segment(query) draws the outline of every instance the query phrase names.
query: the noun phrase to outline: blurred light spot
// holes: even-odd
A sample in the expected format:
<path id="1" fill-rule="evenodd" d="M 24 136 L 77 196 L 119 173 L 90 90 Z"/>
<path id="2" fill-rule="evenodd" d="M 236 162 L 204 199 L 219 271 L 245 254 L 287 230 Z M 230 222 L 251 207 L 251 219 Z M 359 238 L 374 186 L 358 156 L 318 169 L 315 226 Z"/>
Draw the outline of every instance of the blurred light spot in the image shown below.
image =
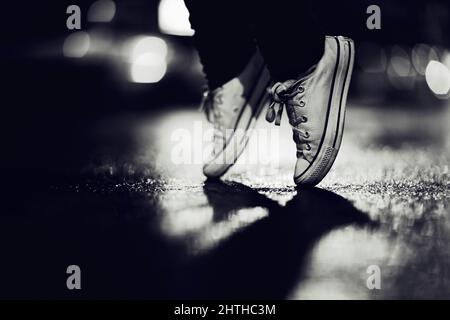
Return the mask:
<path id="1" fill-rule="evenodd" d="M 411 67 L 411 62 L 408 55 L 407 51 L 398 46 L 394 46 L 392 50 L 391 57 L 391 61 L 390 61 L 392 68 L 396 75 L 403 77 L 410 75 Z"/>
<path id="2" fill-rule="evenodd" d="M 384 49 L 380 46 L 374 43 L 363 42 L 358 47 L 358 61 L 359 65 L 363 71 L 370 73 L 374 73 L 385 72 L 387 63 L 387 58 Z"/>
<path id="3" fill-rule="evenodd" d="M 450 52 L 448 50 L 444 50 L 446 51 L 444 52 L 442 62 L 446 65 L 449 70 L 450 70 Z"/>
<path id="4" fill-rule="evenodd" d="M 98 0 L 91 5 L 88 11 L 87 17 L 88 21 L 93 22 L 110 22 L 114 18 L 116 11 L 116 6 L 114 2 L 115 1 L 107 0 Z"/>
<path id="5" fill-rule="evenodd" d="M 184 0 L 161 0 L 158 10 L 159 27 L 162 32 L 168 34 L 184 36 L 191 36 L 195 33 L 191 28 L 189 20 L 189 13 L 183 1 Z"/>
<path id="6" fill-rule="evenodd" d="M 424 75 L 425 75 L 425 70 L 429 60 L 434 59 L 429 56 L 433 54 L 433 51 L 431 47 L 425 44 L 417 44 L 414 48 L 412 52 L 412 62 L 415 69 L 419 74 Z"/>
<path id="7" fill-rule="evenodd" d="M 408 52 L 404 49 L 398 46 L 394 46 L 391 51 L 390 61 L 388 66 L 387 71 L 388 78 L 390 82 L 396 89 L 403 90 L 409 90 L 413 89 L 417 74 L 415 70 L 412 65 Z"/>
<path id="8" fill-rule="evenodd" d="M 133 82 L 140 83 L 155 83 L 160 81 L 164 76 L 166 72 L 167 66 L 164 61 L 160 61 L 150 54 L 146 55 L 142 55 L 133 62 L 131 69 L 131 75 Z"/>
<path id="9" fill-rule="evenodd" d="M 429 87 L 433 93 L 439 96 L 447 95 L 450 90 L 450 72 L 449 68 L 442 63 L 441 62 L 432 60 L 428 64 L 426 68 L 425 75 L 426 81 Z"/>
<path id="10" fill-rule="evenodd" d="M 131 81 L 138 83 L 155 83 L 160 81 L 164 76 L 167 70 L 167 63 L 166 59 L 168 50 L 167 45 L 161 38 L 147 36 L 149 37 L 138 37 L 132 41 L 131 50 L 129 54 L 129 60 L 131 63 Z"/>
<path id="11" fill-rule="evenodd" d="M 431 61 L 432 60 L 441 61 L 441 57 L 443 56 L 445 50 L 441 47 L 437 46 L 432 46 L 431 49 L 429 56 L 429 60 Z"/>
<path id="12" fill-rule="evenodd" d="M 231 215 L 226 219 L 209 225 L 198 237 L 196 242 L 197 250 L 209 250 L 221 241 L 226 239 L 236 232 L 251 224 L 268 216 L 268 209 L 261 207 L 255 207 L 253 208 L 247 208 L 238 210 Z"/>
<path id="13" fill-rule="evenodd" d="M 131 61 L 136 59 L 143 54 L 152 53 L 158 54 L 158 55 L 166 57 L 168 50 L 166 42 L 162 39 L 158 37 L 150 36 L 139 36 L 132 40 L 132 48 L 130 55 Z"/>
<path id="14" fill-rule="evenodd" d="M 111 50 L 113 45 L 113 37 L 110 31 L 105 29 L 94 28 L 89 31 L 90 39 L 90 45 L 89 54 L 108 55 L 115 50 Z"/>
<path id="15" fill-rule="evenodd" d="M 168 212 L 164 217 L 162 224 L 162 228 L 165 233 L 171 236 L 184 236 L 187 234 L 197 232 L 206 227 L 210 224 L 213 218 L 213 212 L 212 208 L 208 207 L 201 208 L 195 207 L 197 208 L 188 208 L 181 210 L 173 212 Z"/>
<path id="16" fill-rule="evenodd" d="M 81 58 L 85 56 L 88 52 L 90 47 L 90 37 L 88 33 L 82 31 L 78 31 L 69 35 L 65 40 L 63 46 L 63 56 L 71 58 Z"/>
<path id="17" fill-rule="evenodd" d="M 308 278 L 300 282 L 292 293 L 290 299 L 366 299 L 369 292 L 365 286 L 366 275 L 369 276 L 365 271 L 369 265 L 376 264 L 387 261 L 393 256 L 391 244 L 387 240 L 383 233 L 372 233 L 370 230 L 351 227 L 346 227 L 332 232 L 325 236 L 315 247 L 310 255 L 310 260 L 304 273 L 308 274 Z M 354 281 L 349 279 L 359 279 L 362 270 L 364 278 L 359 281 Z M 331 274 L 340 274 L 334 280 L 328 276 Z"/>

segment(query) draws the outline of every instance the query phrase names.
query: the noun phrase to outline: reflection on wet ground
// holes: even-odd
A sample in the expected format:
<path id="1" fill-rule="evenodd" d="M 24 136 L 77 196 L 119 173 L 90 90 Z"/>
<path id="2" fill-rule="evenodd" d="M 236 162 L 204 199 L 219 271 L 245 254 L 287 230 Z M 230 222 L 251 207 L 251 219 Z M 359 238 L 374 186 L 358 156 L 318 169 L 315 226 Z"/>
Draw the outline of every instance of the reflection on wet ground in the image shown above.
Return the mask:
<path id="1" fill-rule="evenodd" d="M 180 111 L 157 115 L 126 125 L 136 144 L 126 153 L 115 155 L 107 148 L 99 148 L 77 177 L 54 182 L 46 188 L 30 188 L 25 200 L 22 193 L 6 202 L 0 225 L 2 250 L 0 297 L 119 298 L 249 298 L 338 299 L 450 298 L 450 222 L 449 113 L 413 113 L 373 110 L 354 108 L 348 112 L 346 131 L 341 152 L 331 172 L 318 188 L 296 190 L 291 177 L 295 154 L 287 124 L 278 133 L 280 142 L 270 151 L 280 154 L 278 165 L 239 162 L 222 181 L 204 181 L 199 163 L 174 165 L 171 161 L 174 143 L 171 133 L 176 128 L 193 132 L 193 122 L 203 118 L 195 111 Z M 65 290 L 66 266 L 76 264 L 82 268 L 83 290 L 76 292 Z M 379 266 L 381 273 L 381 290 L 369 290 L 366 285 L 368 266 Z M 117 135 L 124 137 L 123 132 L 107 132 L 118 127 L 107 125 L 98 129 L 110 145 Z M 260 120 L 258 128 L 270 128 Z"/>

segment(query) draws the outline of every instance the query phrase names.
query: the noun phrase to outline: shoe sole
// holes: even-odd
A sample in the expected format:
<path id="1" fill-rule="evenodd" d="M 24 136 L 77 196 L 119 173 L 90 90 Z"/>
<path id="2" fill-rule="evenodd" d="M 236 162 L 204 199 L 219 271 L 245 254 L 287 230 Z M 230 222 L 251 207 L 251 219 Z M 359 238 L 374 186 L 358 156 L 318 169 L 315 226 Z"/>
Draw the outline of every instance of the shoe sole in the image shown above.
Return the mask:
<path id="1" fill-rule="evenodd" d="M 345 119 L 345 113 L 348 91 L 354 63 L 354 44 L 351 39 L 340 36 L 336 37 L 332 37 L 336 40 L 338 50 L 337 53 L 337 60 L 333 77 L 332 84 L 328 106 L 327 117 L 323 136 L 319 145 L 318 152 L 309 166 L 303 173 L 295 177 L 294 180 L 297 185 L 312 186 L 316 185 L 324 178 L 331 168 L 337 156 L 342 141 Z"/>
<path id="2" fill-rule="evenodd" d="M 271 83 L 269 71 L 264 65 L 259 72 L 258 80 L 254 84 L 244 106 L 241 111 L 234 129 L 233 133 L 228 140 L 224 149 L 218 154 L 211 161 L 204 165 L 203 172 L 208 178 L 219 178 L 225 174 L 233 166 L 244 150 L 248 143 L 251 134 L 249 134 L 255 125 L 258 118 L 265 106 L 268 99 L 267 88 Z M 217 163 L 218 159 L 226 159 L 225 163 Z M 235 132 L 242 132 L 243 129 L 244 134 L 240 135 Z M 232 150 L 234 145 L 236 149 Z M 230 154 L 230 150 L 233 152 Z"/>

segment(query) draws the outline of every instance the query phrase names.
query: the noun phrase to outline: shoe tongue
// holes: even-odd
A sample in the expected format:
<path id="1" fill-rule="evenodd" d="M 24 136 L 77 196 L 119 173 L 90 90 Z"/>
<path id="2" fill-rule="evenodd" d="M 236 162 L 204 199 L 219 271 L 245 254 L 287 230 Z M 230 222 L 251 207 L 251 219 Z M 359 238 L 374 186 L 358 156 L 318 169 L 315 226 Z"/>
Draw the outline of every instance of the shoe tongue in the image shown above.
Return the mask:
<path id="1" fill-rule="evenodd" d="M 317 65 L 314 65 L 311 67 L 303 73 L 301 74 L 297 77 L 297 81 L 303 81 L 307 79 L 312 75 L 315 70 Z"/>
<path id="2" fill-rule="evenodd" d="M 297 81 L 298 80 L 288 80 L 284 82 L 283 81 L 283 85 L 287 88 L 289 88 L 294 85 Z"/>
<path id="3" fill-rule="evenodd" d="M 311 67 L 306 71 L 298 76 L 296 79 L 292 80 L 288 80 L 284 82 L 283 81 L 283 85 L 290 89 L 291 88 L 304 81 L 311 77 L 314 72 L 316 68 L 316 65 L 315 65 Z"/>
<path id="4" fill-rule="evenodd" d="M 212 91 L 211 90 L 211 95 L 214 96 L 218 94 L 220 94 L 221 91 L 223 91 L 223 86 L 219 86 L 221 87 L 218 87 Z"/>
<path id="5" fill-rule="evenodd" d="M 288 92 L 289 91 L 293 89 L 298 85 L 311 77 L 314 72 L 316 68 L 316 65 L 314 65 L 306 71 L 298 76 L 295 80 L 288 80 L 284 82 L 283 83 L 284 86 L 288 88 Z"/>

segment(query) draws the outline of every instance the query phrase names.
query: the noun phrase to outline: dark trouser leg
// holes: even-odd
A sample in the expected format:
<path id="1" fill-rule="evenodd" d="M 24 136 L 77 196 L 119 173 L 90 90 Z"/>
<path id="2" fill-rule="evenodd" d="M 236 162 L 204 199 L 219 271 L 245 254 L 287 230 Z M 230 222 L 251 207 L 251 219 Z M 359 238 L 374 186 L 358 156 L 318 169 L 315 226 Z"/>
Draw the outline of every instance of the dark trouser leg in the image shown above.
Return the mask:
<path id="1" fill-rule="evenodd" d="M 185 0 L 186 5 L 190 13 L 190 20 L 192 28 L 195 30 L 194 42 L 199 54 L 208 83 L 209 89 L 212 90 L 220 86 L 241 73 L 254 53 L 256 46 L 252 36 L 248 19 L 244 17 L 243 12 L 238 6 L 229 3 L 234 1 L 196 0 Z"/>
<path id="2" fill-rule="evenodd" d="M 252 5 L 254 9 L 253 16 L 255 33 L 256 39 L 262 54 L 275 81 L 285 81 L 289 79 L 294 79 L 306 71 L 320 60 L 323 54 L 324 48 L 325 33 L 320 27 L 312 12 L 309 0 L 288 0 L 266 1 L 254 1 Z"/>

